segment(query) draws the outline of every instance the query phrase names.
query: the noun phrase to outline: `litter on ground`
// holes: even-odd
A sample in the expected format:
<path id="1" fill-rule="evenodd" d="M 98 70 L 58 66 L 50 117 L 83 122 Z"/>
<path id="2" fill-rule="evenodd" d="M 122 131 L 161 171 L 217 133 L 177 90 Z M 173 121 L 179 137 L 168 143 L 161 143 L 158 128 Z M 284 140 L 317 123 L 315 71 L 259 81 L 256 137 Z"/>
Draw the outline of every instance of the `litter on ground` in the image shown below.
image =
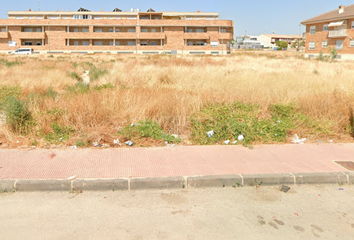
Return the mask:
<path id="1" fill-rule="evenodd" d="M 124 143 L 127 144 L 125 145 L 131 146 L 135 143 L 132 143 L 134 142 L 128 141 Z"/>
<path id="2" fill-rule="evenodd" d="M 300 139 L 298 135 L 296 134 L 295 134 L 293 139 L 292 142 L 292 143 L 299 144 L 304 144 L 307 139 L 305 138 Z"/>
<path id="3" fill-rule="evenodd" d="M 210 130 L 212 131 L 207 132 L 207 136 L 210 138 L 215 134 L 214 130 Z"/>

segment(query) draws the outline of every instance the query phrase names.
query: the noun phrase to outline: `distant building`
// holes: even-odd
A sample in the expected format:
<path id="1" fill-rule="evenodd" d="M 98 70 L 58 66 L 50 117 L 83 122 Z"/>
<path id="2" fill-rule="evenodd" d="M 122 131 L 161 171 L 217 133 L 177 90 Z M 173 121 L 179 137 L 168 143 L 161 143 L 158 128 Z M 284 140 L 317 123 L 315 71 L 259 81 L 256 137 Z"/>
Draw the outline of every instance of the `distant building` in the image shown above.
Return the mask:
<path id="1" fill-rule="evenodd" d="M 236 42 L 234 46 L 235 49 L 263 49 L 263 44 L 262 42 L 258 40 L 257 36 L 244 35 L 242 36 L 237 36 L 236 38 Z"/>
<path id="2" fill-rule="evenodd" d="M 230 40 L 233 39 L 234 23 L 230 20 L 219 20 L 219 14 L 214 12 L 210 13 L 198 12 L 157 12 L 150 8 L 145 12 L 135 9 L 125 12 L 118 8 L 114 8 L 112 12 L 92 12 L 81 7 L 77 12 L 55 11 L 8 11 L 8 19 L 0 19 L 0 51 L 7 52 L 23 47 L 32 48 L 39 53 L 55 52 L 60 53 L 93 53 L 97 52 L 122 53 L 161 54 L 227 54 L 231 50 Z"/>
<path id="3" fill-rule="evenodd" d="M 337 52 L 337 58 L 346 59 L 354 59 L 354 4 L 346 6 L 341 5 L 338 9 L 328 12 L 302 22 L 300 23 L 306 26 L 306 45 L 305 56 L 310 58 L 318 56 L 321 53 L 329 55 L 331 51 L 335 49 Z"/>
<path id="4" fill-rule="evenodd" d="M 258 40 L 259 40 L 263 43 L 265 48 L 272 48 L 276 47 L 276 42 L 279 41 L 285 41 L 289 43 L 287 44 L 291 44 L 300 39 L 301 40 L 303 40 L 303 37 L 298 35 L 288 35 L 270 34 L 263 34 L 259 36 L 258 35 Z"/>

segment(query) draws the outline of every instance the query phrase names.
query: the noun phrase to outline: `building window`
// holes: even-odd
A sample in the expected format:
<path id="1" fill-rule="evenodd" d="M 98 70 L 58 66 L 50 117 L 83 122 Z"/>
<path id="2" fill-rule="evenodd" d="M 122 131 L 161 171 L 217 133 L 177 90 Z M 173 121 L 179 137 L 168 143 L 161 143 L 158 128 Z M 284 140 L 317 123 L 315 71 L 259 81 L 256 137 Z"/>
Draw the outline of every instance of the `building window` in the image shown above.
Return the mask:
<path id="1" fill-rule="evenodd" d="M 354 47 L 354 40 L 351 40 L 350 43 L 350 47 Z"/>
<path id="2" fill-rule="evenodd" d="M 316 33 L 316 26 L 310 26 L 310 35 L 315 35 Z"/>
<path id="3" fill-rule="evenodd" d="M 74 19 L 90 19 L 93 17 L 90 15 L 74 15 Z"/>
<path id="4" fill-rule="evenodd" d="M 328 24 L 324 24 L 326 25 L 323 25 L 323 31 L 328 31 Z"/>
<path id="5" fill-rule="evenodd" d="M 336 44 L 335 48 L 336 50 L 340 50 L 343 49 L 343 40 L 336 40 Z"/>
<path id="6" fill-rule="evenodd" d="M 133 29 L 127 29 L 129 30 L 127 31 L 131 33 L 136 32 L 135 28 L 131 28 Z"/>
<path id="7" fill-rule="evenodd" d="M 309 42 L 309 50 L 315 50 L 315 42 Z"/>
<path id="8" fill-rule="evenodd" d="M 322 44 L 322 48 L 327 48 L 328 42 L 327 41 L 323 41 Z"/>

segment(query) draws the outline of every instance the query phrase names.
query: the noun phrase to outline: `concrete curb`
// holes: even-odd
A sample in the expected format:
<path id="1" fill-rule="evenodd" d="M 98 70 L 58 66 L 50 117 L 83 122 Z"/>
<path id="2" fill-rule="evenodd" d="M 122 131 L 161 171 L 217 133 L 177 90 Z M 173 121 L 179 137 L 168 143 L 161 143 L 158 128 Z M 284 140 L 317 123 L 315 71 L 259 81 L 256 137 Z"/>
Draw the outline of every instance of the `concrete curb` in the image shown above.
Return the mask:
<path id="1" fill-rule="evenodd" d="M 318 173 L 262 174 L 236 175 L 206 176 L 175 177 L 161 178 L 129 178 L 107 179 L 77 179 L 72 181 L 66 180 L 0 180 L 0 190 L 5 192 L 18 191 L 28 192 L 35 191 L 104 191 L 127 190 L 169 189 L 186 189 L 236 187 L 259 186 L 290 185 L 317 184 L 327 184 L 350 185 L 354 185 L 354 172 L 340 172 L 336 173 Z"/>

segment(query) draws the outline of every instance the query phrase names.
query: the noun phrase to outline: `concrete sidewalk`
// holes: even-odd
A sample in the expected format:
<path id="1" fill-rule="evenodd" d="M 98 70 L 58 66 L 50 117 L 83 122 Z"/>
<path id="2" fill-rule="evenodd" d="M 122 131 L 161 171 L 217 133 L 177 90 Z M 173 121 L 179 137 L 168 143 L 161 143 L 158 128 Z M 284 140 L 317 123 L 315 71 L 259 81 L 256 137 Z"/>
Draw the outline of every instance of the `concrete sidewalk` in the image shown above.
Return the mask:
<path id="1" fill-rule="evenodd" d="M 94 190 L 111 189 L 129 189 L 183 187 L 233 186 L 259 184 L 288 184 L 311 183 L 331 183 L 354 184 L 354 173 L 334 162 L 337 161 L 354 161 L 354 144 L 305 144 L 303 145 L 265 145 L 255 146 L 253 150 L 239 146 L 205 146 L 183 147 L 147 148 L 97 149 L 39 150 L 0 150 L 0 188 L 15 188 L 19 190 L 64 190 L 73 188 Z M 67 181 L 69 176 L 77 176 L 77 181 Z"/>

